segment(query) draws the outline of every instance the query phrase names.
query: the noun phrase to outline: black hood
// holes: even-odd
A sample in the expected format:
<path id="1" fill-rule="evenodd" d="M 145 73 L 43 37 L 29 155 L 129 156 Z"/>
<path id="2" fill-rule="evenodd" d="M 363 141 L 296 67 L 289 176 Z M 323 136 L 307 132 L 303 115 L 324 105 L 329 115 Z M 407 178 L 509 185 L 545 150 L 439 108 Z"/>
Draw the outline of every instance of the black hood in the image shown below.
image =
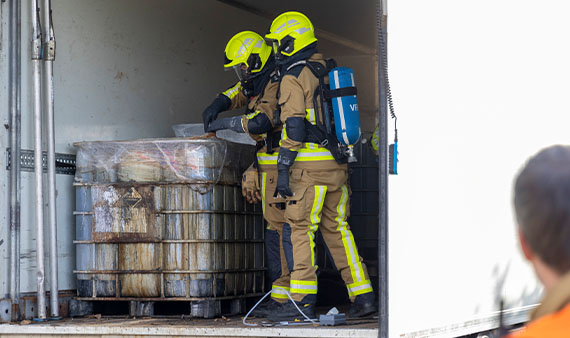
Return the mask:
<path id="1" fill-rule="evenodd" d="M 251 97 L 259 95 L 264 89 L 269 81 L 272 72 L 275 70 L 276 64 L 274 57 L 270 56 L 267 61 L 262 70 L 254 76 L 246 80 L 242 81 L 242 85 L 244 92 L 247 97 Z"/>
<path id="2" fill-rule="evenodd" d="M 300 51 L 293 55 L 277 61 L 277 65 L 279 66 L 281 71 L 285 70 L 291 65 L 296 62 L 309 59 L 313 54 L 318 53 L 317 46 L 317 42 L 315 42 L 300 50 Z"/>

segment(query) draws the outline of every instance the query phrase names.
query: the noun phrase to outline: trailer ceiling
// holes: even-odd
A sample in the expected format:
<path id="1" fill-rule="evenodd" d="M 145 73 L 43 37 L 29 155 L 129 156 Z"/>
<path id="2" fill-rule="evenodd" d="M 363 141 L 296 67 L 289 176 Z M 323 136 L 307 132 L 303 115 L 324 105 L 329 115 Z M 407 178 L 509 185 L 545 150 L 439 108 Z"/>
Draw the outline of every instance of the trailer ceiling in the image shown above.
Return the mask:
<path id="1" fill-rule="evenodd" d="M 372 54 L 376 49 L 376 39 L 377 35 L 376 20 L 377 1 L 368 0 L 364 1 L 331 0 L 317 1 L 296 0 L 282 1 L 277 1 L 271 0 L 267 1 L 245 0 L 217 0 L 223 3 L 261 16 L 271 20 L 281 13 L 293 10 L 302 12 L 308 16 L 317 30 L 317 36 L 324 39 L 326 35 L 332 35 L 332 38 L 338 38 L 347 42 L 362 46 L 361 51 L 366 47 Z"/>

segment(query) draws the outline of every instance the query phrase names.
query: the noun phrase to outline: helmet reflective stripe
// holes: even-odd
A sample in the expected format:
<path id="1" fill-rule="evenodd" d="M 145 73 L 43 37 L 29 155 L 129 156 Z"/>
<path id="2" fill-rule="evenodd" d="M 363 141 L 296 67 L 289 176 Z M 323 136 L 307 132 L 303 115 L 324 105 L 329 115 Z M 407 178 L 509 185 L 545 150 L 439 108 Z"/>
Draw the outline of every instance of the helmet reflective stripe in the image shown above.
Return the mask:
<path id="1" fill-rule="evenodd" d="M 239 58 L 240 57 L 246 52 L 248 47 L 253 41 L 253 39 L 252 38 L 248 38 L 243 41 L 243 44 L 238 51 L 236 56 L 235 57 L 235 58 Z"/>
<path id="2" fill-rule="evenodd" d="M 246 79 L 254 73 L 260 72 L 264 67 L 271 54 L 271 47 L 267 45 L 262 37 L 257 33 L 250 31 L 243 31 L 233 36 L 227 44 L 224 52 L 225 54 L 225 61 L 224 68 L 229 69 L 234 68 L 242 81 L 240 75 L 244 75 Z M 240 74 L 240 65 L 246 65 L 243 68 L 243 74 Z"/>
<path id="3" fill-rule="evenodd" d="M 291 11 L 292 12 L 286 12 L 280 15 L 272 22 L 269 32 L 265 37 L 276 42 L 278 49 L 274 47 L 274 51 L 278 52 L 275 57 L 289 56 L 293 55 L 307 46 L 317 41 L 314 35 L 314 27 L 308 18 L 303 13 Z"/>
<path id="4" fill-rule="evenodd" d="M 297 20 L 293 19 L 290 20 L 282 25 L 278 28 L 277 29 L 274 33 L 278 34 L 279 33 L 281 32 L 286 28 L 292 27 L 300 24 Z"/>

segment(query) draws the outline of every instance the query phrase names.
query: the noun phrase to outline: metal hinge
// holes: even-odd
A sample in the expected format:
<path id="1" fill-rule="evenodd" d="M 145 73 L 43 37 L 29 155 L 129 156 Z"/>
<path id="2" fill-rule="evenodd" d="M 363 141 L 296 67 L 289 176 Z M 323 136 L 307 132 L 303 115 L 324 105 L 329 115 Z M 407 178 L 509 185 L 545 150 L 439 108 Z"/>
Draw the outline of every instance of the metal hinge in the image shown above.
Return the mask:
<path id="1" fill-rule="evenodd" d="M 74 175 L 76 168 L 76 156 L 71 154 L 66 154 L 56 153 L 56 173 L 61 174 Z M 35 158 L 34 154 L 34 150 L 29 150 L 22 149 L 20 152 L 20 170 L 34 172 L 34 162 Z M 6 169 L 9 171 L 12 163 L 11 149 L 7 147 L 6 152 Z M 43 171 L 47 173 L 47 152 L 43 152 L 42 157 L 42 163 Z"/>

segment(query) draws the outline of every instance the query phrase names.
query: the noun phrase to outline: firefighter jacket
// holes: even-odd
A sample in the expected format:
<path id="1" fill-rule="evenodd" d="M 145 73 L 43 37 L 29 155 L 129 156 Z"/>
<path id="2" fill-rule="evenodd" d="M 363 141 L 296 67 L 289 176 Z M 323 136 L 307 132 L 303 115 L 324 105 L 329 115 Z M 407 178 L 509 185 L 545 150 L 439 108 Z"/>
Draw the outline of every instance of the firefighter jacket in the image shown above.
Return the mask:
<path id="1" fill-rule="evenodd" d="M 562 277 L 558 284 L 548 291 L 540 306 L 536 308 L 531 317 L 531 322 L 523 329 L 508 336 L 508 338 L 536 338 L 540 337 L 549 338 L 561 338 L 570 336 L 570 271 Z"/>
<path id="2" fill-rule="evenodd" d="M 276 162 L 268 161 L 262 159 L 273 154 L 268 154 L 267 143 L 273 143 L 269 152 L 274 153 L 276 159 L 278 149 L 278 139 L 280 138 L 282 126 L 280 123 L 275 126 L 274 115 L 277 103 L 277 93 L 279 85 L 278 79 L 270 79 L 264 89 L 259 95 L 249 98 L 244 93 L 240 82 L 221 93 L 232 101 L 229 110 L 241 108 L 247 106 L 247 111 L 242 116 L 242 127 L 254 140 L 258 142 L 258 149 L 257 153 L 258 159 L 258 163 L 261 169 L 275 170 Z M 267 142 L 272 139 L 276 140 L 273 142 Z"/>
<path id="3" fill-rule="evenodd" d="M 278 77 L 272 77 L 259 95 L 249 98 L 244 93 L 241 82 L 239 82 L 222 93 L 231 100 L 230 110 L 247 106 L 247 111 L 242 116 L 241 122 L 243 128 L 252 138 L 258 142 L 257 149 L 257 162 L 259 173 L 253 168 L 248 169 L 244 175 L 244 185 L 250 179 L 254 180 L 254 185 L 258 185 L 262 199 L 261 204 L 264 217 L 270 231 L 266 232 L 267 260 L 267 267 L 273 280 L 271 297 L 278 302 L 285 302 L 288 298 L 286 293 L 289 289 L 290 279 L 289 272 L 281 243 L 281 236 L 284 219 L 284 210 L 279 206 L 285 202 L 282 198 L 273 196 L 277 182 L 277 171 L 276 160 L 279 149 L 279 142 L 282 126 L 280 122 L 275 125 L 274 116 L 276 110 L 279 81 Z M 267 160 L 267 156 L 271 159 L 274 155 L 275 160 Z"/>
<path id="4" fill-rule="evenodd" d="M 280 146 L 298 153 L 292 168 L 321 169 L 329 170 L 340 169 L 347 169 L 346 164 L 338 164 L 329 150 L 317 143 L 307 142 L 311 135 L 305 126 L 305 120 L 314 125 L 318 120 L 323 121 L 323 116 L 320 109 L 320 102 L 316 108 L 314 103 L 320 100 L 313 100 L 316 89 L 319 85 L 319 80 L 308 67 L 302 63 L 296 62 L 285 69 L 280 85 L 280 92 L 278 103 L 281 109 L 280 118 L 284 125 L 282 132 Z M 307 61 L 312 62 L 318 62 L 325 65 L 325 61 L 322 54 L 315 53 Z M 328 77 L 325 77 L 325 84 L 328 84 Z"/>

